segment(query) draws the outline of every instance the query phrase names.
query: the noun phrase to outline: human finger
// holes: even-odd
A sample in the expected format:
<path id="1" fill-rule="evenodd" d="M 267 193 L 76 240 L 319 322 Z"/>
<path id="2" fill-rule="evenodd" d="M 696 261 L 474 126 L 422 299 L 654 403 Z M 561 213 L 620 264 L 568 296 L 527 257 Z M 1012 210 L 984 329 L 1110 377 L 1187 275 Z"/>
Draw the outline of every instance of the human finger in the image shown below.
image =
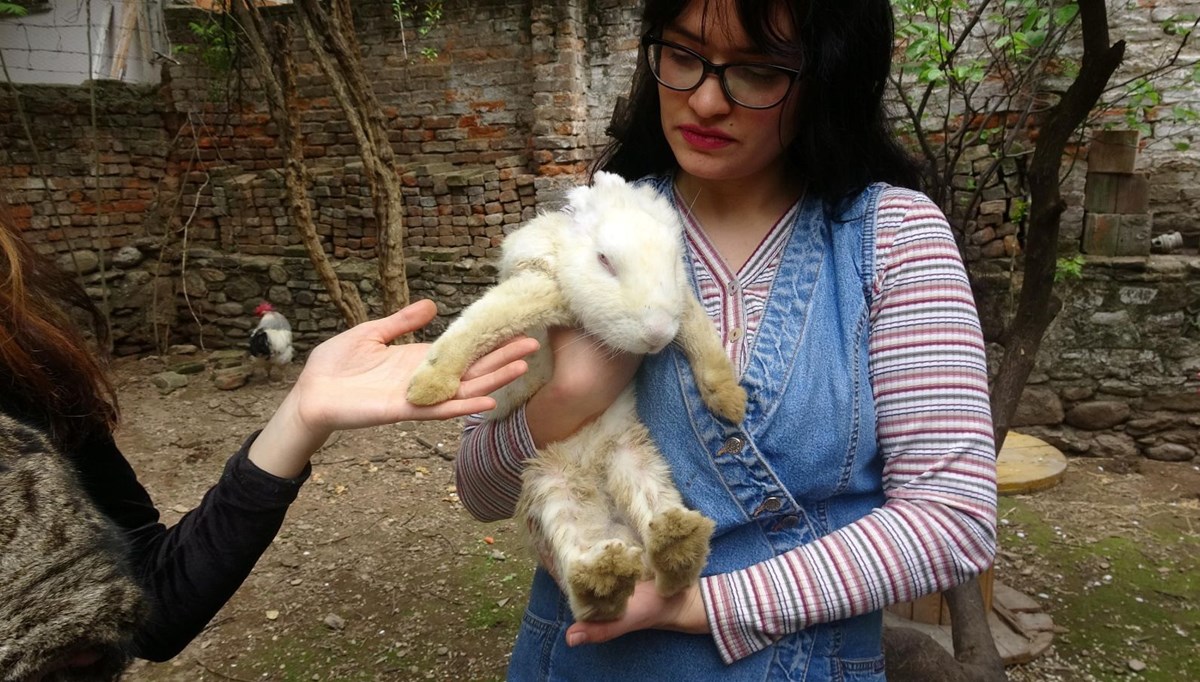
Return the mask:
<path id="1" fill-rule="evenodd" d="M 428 324 L 436 316 L 437 308 L 433 301 L 426 299 L 422 299 L 403 308 L 391 315 L 380 319 L 362 323 L 354 328 L 363 334 L 369 334 L 384 343 L 388 343 L 403 335 L 419 330 Z"/>
<path id="2" fill-rule="evenodd" d="M 464 382 L 493 372 L 515 361 L 526 357 L 538 349 L 540 344 L 533 338 L 521 336 L 510 340 L 498 348 L 490 352 L 474 362 L 463 375 Z"/>
<path id="3" fill-rule="evenodd" d="M 467 398 L 457 398 L 438 403 L 434 405 L 411 408 L 411 412 L 396 421 L 408 419 L 417 420 L 445 420 L 488 411 L 496 406 L 495 400 L 485 395 Z"/>
<path id="4" fill-rule="evenodd" d="M 512 382 L 528 370 L 528 364 L 522 360 L 516 360 L 492 372 L 473 379 L 461 382 L 455 396 L 456 398 L 463 399 L 486 395 Z"/>
<path id="5" fill-rule="evenodd" d="M 577 646 L 583 644 L 597 644 L 606 642 L 643 627 L 633 623 L 628 614 L 616 620 L 608 621 L 577 621 L 568 628 L 566 635 L 566 641 L 569 646 Z"/>

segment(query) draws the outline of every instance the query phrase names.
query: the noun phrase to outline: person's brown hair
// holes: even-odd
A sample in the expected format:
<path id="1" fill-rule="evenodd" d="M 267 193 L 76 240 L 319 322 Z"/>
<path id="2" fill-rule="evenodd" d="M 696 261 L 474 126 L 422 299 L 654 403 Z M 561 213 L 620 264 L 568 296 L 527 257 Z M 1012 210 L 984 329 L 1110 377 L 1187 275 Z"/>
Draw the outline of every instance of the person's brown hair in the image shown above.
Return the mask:
<path id="1" fill-rule="evenodd" d="M 45 427 L 58 445 L 68 451 L 101 427 L 111 429 L 117 420 L 117 403 L 101 352 L 91 347 L 81 326 L 72 320 L 70 309 L 82 310 L 90 319 L 91 331 L 103 349 L 109 333 L 102 315 L 77 280 L 33 249 L 18 230 L 8 209 L 0 202 L 0 406 L 16 417 L 34 421 Z"/>

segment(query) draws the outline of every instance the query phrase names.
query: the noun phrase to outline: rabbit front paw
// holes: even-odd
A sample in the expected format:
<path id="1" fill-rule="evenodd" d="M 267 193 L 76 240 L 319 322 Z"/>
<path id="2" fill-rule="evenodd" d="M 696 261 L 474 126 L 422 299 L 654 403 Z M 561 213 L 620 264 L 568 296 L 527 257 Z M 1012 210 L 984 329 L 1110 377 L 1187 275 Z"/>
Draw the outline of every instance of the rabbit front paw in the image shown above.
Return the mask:
<path id="1" fill-rule="evenodd" d="M 741 387 L 732 371 L 722 369 L 704 371 L 699 378 L 698 387 L 704 402 L 714 414 L 734 424 L 740 424 L 745 417 L 747 397 L 745 389 Z"/>
<path id="2" fill-rule="evenodd" d="M 650 521 L 647 548 L 650 563 L 655 573 L 656 588 L 659 594 L 665 597 L 672 596 L 697 580 L 707 560 L 709 552 L 709 540 L 715 527 L 714 522 L 696 511 L 683 508 L 673 508 L 657 515 Z"/>
<path id="3" fill-rule="evenodd" d="M 567 589 L 572 612 L 578 621 L 603 621 L 617 619 L 625 612 L 627 602 L 642 574 L 643 568 L 642 552 L 640 548 L 629 546 L 617 539 L 603 543 L 570 565 L 567 572 Z"/>
<path id="4" fill-rule="evenodd" d="M 456 376 L 439 371 L 437 367 L 428 364 L 419 368 L 412 377 L 406 396 L 409 402 L 415 405 L 431 405 L 443 402 L 453 397 L 458 390 L 461 380 Z"/>

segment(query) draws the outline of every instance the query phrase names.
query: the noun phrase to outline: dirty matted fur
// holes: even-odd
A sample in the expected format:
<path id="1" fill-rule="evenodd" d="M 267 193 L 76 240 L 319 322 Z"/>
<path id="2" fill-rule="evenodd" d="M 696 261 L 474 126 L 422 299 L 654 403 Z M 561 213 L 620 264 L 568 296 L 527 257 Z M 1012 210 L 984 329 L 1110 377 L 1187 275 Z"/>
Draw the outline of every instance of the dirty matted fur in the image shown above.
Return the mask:
<path id="1" fill-rule="evenodd" d="M 0 682 L 88 680 L 116 680 L 128 661 L 127 646 L 145 613 L 142 592 L 130 575 L 122 538 L 112 523 L 97 510 L 79 484 L 69 461 L 58 452 L 44 433 L 0 412 Z M 76 653 L 91 650 L 101 655 L 93 665 L 68 671 L 56 668 Z"/>
<path id="2" fill-rule="evenodd" d="M 593 185 L 570 191 L 568 209 L 539 216 L 508 236 L 504 242 L 499 283 L 472 305 L 436 341 L 410 384 L 409 401 L 429 405 L 452 397 L 468 364 L 506 339 L 523 332 L 543 341 L 525 376 L 496 394 L 498 406 L 489 417 L 503 418 L 545 384 L 553 373 L 553 358 L 545 342 L 545 329 L 557 325 L 579 325 L 606 346 L 637 354 L 657 353 L 670 343 L 678 344 L 688 359 L 706 405 L 718 416 L 736 424 L 744 418 L 746 395 L 705 311 L 693 294 L 683 268 L 681 223 L 670 203 L 652 188 L 626 184 L 619 176 L 598 172 Z M 637 417 L 634 390 L 630 385 L 604 414 L 572 436 L 541 449 L 526 465 L 516 516 L 528 530 L 534 550 L 556 576 L 578 620 L 605 620 L 620 617 L 637 580 L 654 578 L 659 594 L 671 596 L 696 580 L 707 560 L 713 521 L 684 506 L 667 465 Z"/>

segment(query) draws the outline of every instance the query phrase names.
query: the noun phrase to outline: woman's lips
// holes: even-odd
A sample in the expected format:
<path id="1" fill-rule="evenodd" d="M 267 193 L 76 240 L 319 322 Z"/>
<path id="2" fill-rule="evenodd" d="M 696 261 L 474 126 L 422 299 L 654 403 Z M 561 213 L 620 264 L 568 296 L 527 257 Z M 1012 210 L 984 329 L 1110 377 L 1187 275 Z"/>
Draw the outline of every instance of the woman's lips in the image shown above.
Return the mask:
<path id="1" fill-rule="evenodd" d="M 733 139 L 716 130 L 691 126 L 681 126 L 679 129 L 684 140 L 690 145 L 699 149 L 710 150 L 724 147 L 733 143 Z"/>

